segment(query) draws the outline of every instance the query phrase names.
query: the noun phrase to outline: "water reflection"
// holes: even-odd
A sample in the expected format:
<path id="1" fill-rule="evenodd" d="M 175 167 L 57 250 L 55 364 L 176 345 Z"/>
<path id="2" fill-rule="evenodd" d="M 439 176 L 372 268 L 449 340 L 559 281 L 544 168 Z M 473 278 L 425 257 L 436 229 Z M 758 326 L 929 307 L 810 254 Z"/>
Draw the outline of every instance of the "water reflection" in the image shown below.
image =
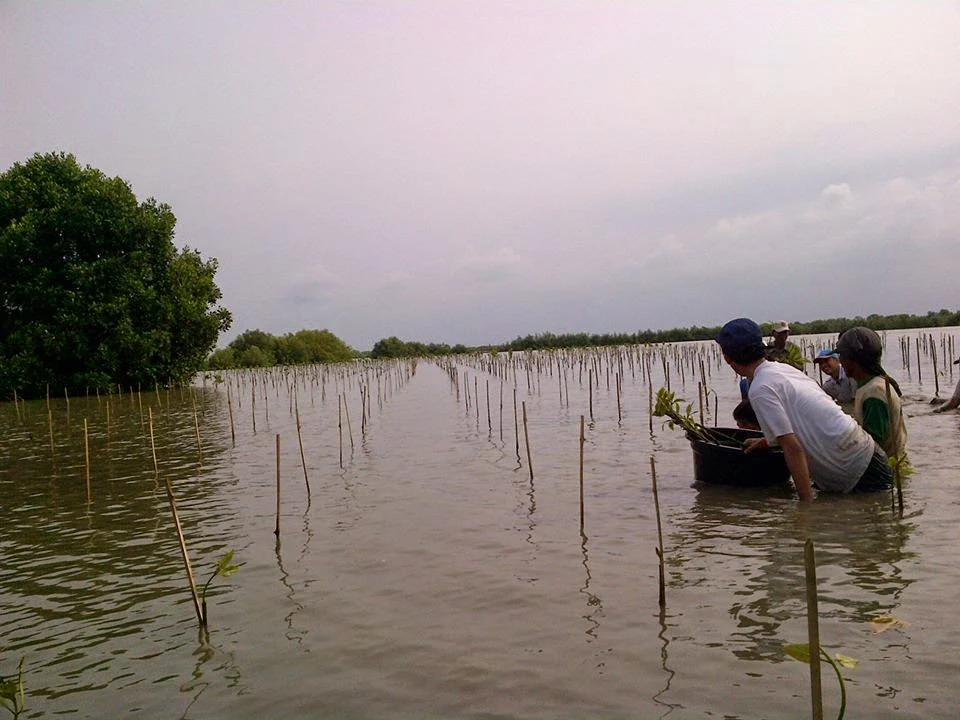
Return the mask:
<path id="1" fill-rule="evenodd" d="M 847 622 L 866 623 L 879 615 L 893 614 L 911 580 L 902 571 L 903 562 L 914 555 L 904 549 L 913 526 L 912 518 L 901 520 L 890 512 L 889 495 L 821 496 L 814 504 L 797 504 L 783 492 L 758 492 L 706 487 L 697 494 L 687 517 L 677 524 L 671 536 L 678 570 L 672 574 L 672 584 L 680 587 L 700 584 L 706 576 L 727 589 L 732 597 L 728 613 L 737 625 L 727 642 L 733 654 L 743 660 L 774 662 L 784 661 L 782 624 L 805 617 L 803 544 L 806 537 L 814 540 L 817 558 L 821 618 L 833 617 Z"/>
<path id="2" fill-rule="evenodd" d="M 578 591 L 586 597 L 586 613 L 581 616 L 587 623 L 587 627 L 584 632 L 588 643 L 596 640 L 598 636 L 597 631 L 600 626 L 599 618 L 603 616 L 603 605 L 601 599 L 594 593 L 590 589 L 592 577 L 589 564 L 588 543 L 588 536 L 581 530 L 580 536 L 582 540 L 580 544 L 582 560 L 582 565 L 584 569 L 584 584 Z"/>

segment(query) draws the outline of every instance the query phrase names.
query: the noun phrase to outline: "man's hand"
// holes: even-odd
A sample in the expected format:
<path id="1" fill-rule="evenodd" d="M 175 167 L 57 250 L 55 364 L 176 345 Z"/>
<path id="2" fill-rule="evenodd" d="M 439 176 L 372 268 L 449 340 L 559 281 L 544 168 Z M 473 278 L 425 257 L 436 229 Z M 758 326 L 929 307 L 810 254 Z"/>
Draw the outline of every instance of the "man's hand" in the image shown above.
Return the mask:
<path id="1" fill-rule="evenodd" d="M 750 438 L 744 442 L 744 453 L 747 454 L 768 449 L 769 446 L 765 437 L 759 438 Z"/>
<path id="2" fill-rule="evenodd" d="M 787 465 L 791 472 L 791 476 L 801 501 L 811 501 L 814 497 L 810 472 L 808 467 L 806 453 L 795 434 L 790 433 L 777 438 L 778 442 L 783 450 Z"/>

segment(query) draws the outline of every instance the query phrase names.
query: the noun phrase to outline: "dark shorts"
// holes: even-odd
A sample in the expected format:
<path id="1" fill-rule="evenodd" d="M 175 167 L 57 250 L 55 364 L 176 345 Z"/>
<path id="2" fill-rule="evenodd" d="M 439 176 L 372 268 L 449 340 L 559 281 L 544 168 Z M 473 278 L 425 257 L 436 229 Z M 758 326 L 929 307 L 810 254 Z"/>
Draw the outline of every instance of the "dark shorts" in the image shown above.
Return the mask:
<path id="1" fill-rule="evenodd" d="M 875 451 L 867 468 L 853 488 L 853 492 L 877 492 L 890 490 L 893 485 L 893 473 L 886 454 L 879 446 L 875 444 Z"/>

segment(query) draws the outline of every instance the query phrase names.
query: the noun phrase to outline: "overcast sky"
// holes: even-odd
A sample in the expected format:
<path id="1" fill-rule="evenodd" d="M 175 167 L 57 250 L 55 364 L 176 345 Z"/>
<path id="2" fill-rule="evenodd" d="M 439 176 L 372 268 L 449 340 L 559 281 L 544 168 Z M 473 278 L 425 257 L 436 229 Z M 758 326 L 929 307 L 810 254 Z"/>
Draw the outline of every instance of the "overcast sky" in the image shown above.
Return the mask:
<path id="1" fill-rule="evenodd" d="M 540 332 L 619 332 L 721 323 L 734 316 L 796 320 L 960 307 L 960 3 L 950 0 L 757 2 L 499 1 L 99 2 L 4 0 L 0 5 L 0 171 L 39 152 L 64 151 L 172 207 L 178 219 L 175 241 L 219 259 L 218 283 L 235 320 L 221 346 L 246 329 L 260 328 L 277 335 L 304 328 L 327 328 L 359 350 L 388 335 L 428 342 L 482 344 Z"/>

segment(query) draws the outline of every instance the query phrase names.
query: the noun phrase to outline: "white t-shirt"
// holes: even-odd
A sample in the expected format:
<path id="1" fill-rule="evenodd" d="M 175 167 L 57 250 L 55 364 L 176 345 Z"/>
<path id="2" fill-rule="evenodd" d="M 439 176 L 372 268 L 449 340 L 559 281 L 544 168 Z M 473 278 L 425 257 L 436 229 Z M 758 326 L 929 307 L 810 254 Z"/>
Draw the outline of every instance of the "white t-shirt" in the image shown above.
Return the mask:
<path id="1" fill-rule="evenodd" d="M 817 382 L 802 372 L 784 363 L 764 361 L 758 365 L 749 387 L 748 396 L 769 445 L 777 445 L 777 437 L 794 433 L 805 451 L 812 479 L 820 489 L 835 492 L 850 492 L 868 467 L 875 450 L 875 444 L 872 438 L 823 391 Z"/>

